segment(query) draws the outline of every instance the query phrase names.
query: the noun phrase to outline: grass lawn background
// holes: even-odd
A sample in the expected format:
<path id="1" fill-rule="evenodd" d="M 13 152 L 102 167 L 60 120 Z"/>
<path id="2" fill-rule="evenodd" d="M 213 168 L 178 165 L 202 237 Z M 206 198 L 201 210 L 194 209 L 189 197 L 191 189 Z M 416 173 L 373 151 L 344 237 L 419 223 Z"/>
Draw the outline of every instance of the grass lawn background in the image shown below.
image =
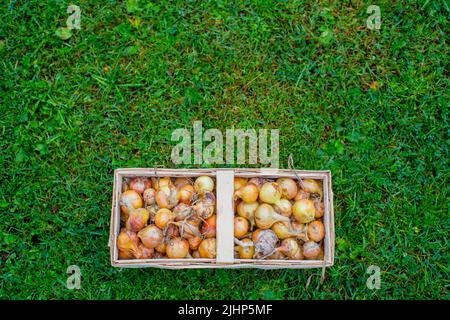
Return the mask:
<path id="1" fill-rule="evenodd" d="M 193 1 L 79 1 L 73 2 L 81 7 L 81 30 L 74 30 L 71 38 L 63 41 L 54 32 L 66 23 L 68 1 L 5 1 L 0 8 L 0 118 L 2 179 L 0 185 L 0 299 L 152 299 L 173 298 L 373 299 L 448 298 L 449 270 L 448 240 L 449 228 L 448 58 L 449 6 L 443 1 L 296 1 Z M 203 128 L 280 129 L 280 167 L 286 168 L 288 155 L 292 153 L 297 169 L 331 169 L 335 196 L 336 259 L 322 287 L 319 283 L 321 270 L 196 270 L 120 269 L 110 267 L 108 240 L 113 171 L 117 167 L 173 167 L 169 155 L 175 143 L 170 141 L 172 130 L 192 127 L 194 120 L 203 120 Z M 81 291 L 66 289 L 66 268 L 74 263 L 82 269 Z M 367 8 L 371 4 L 380 5 L 382 24 L 380 32 L 366 29 Z M 381 290 L 369 290 L 366 286 L 368 266 L 377 264 L 381 269 Z"/>

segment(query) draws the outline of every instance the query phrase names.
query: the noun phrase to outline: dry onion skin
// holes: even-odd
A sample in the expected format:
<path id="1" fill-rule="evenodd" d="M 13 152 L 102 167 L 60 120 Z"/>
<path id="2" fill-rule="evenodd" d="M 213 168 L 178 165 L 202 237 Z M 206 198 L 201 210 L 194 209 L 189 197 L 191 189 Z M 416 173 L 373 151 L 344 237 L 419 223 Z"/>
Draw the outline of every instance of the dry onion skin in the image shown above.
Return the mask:
<path id="1" fill-rule="evenodd" d="M 141 208 L 143 207 L 143 201 L 140 195 L 136 191 L 132 190 L 127 190 L 121 194 L 119 201 L 121 209 L 121 215 L 122 221 L 126 221 L 131 210 Z"/>

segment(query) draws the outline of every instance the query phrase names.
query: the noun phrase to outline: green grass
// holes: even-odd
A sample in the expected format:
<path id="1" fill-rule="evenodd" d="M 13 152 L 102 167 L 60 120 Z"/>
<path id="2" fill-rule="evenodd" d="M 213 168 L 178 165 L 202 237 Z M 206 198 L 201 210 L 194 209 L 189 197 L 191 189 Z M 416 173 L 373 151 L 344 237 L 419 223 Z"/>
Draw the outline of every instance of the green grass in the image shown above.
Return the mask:
<path id="1" fill-rule="evenodd" d="M 68 1 L 8 1 L 0 6 L 0 116 L 2 180 L 0 184 L 0 299 L 132 299 L 193 298 L 356 299 L 449 299 L 449 188 L 449 89 L 448 40 L 450 8 L 446 1 L 377 2 L 350 1 L 234 1 L 230 4 L 223 1 L 137 1 L 79 1 L 74 2 L 81 7 L 81 30 L 74 30 L 71 38 L 63 41 L 54 34 L 58 27 L 66 25 Z M 322 287 L 319 283 L 321 270 L 207 270 L 175 271 L 151 269 L 122 270 L 110 266 L 108 240 L 113 171 L 117 167 L 171 167 L 171 132 L 177 128 L 192 128 L 193 121 L 202 119 L 204 128 L 267 128 L 280 130 L 280 167 L 287 167 L 287 156 L 292 153 L 297 168 L 332 170 L 335 199 L 336 259 Z M 371 3 L 381 6 L 382 26 L 380 32 L 366 29 L 367 8 Z M 82 269 L 82 290 L 66 289 L 66 268 L 74 263 Z M 368 266 L 377 264 L 382 270 L 380 291 L 366 288 Z M 320 36 L 327 29 L 331 37 Z"/>

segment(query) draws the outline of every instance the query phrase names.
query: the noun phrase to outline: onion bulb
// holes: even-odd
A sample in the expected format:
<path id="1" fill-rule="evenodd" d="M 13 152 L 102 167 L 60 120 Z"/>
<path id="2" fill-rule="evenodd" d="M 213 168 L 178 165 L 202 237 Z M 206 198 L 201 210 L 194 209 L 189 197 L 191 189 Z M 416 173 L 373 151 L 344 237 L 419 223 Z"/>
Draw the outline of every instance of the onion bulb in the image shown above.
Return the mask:
<path id="1" fill-rule="evenodd" d="M 303 199 L 296 201 L 293 206 L 293 215 L 296 220 L 302 223 L 308 223 L 314 220 L 315 218 L 315 207 L 313 201 L 308 199 Z"/>
<path id="2" fill-rule="evenodd" d="M 234 196 L 235 194 L 235 198 L 239 198 L 243 200 L 244 202 L 248 203 L 252 203 L 256 201 L 258 197 L 259 191 L 257 186 L 253 184 L 248 184 L 235 191 Z"/>
<path id="3" fill-rule="evenodd" d="M 156 193 L 155 189 L 151 188 L 148 188 L 144 190 L 143 195 L 143 199 L 146 206 L 150 206 L 155 204 L 156 202 Z"/>
<path id="4" fill-rule="evenodd" d="M 277 222 L 275 223 L 274 223 L 271 229 L 274 231 L 279 239 L 282 240 L 289 238 L 294 237 L 302 239 L 305 239 L 305 233 L 302 231 L 294 230 L 289 222 Z"/>
<path id="5" fill-rule="evenodd" d="M 138 247 L 139 239 L 135 232 L 130 231 L 124 228 L 122 228 L 117 238 L 117 246 L 119 250 L 129 255 L 129 254 L 136 255 L 138 250 Z"/>
<path id="6" fill-rule="evenodd" d="M 284 254 L 290 259 L 301 260 L 303 257 L 300 246 L 299 245 L 297 241 L 293 238 L 287 238 L 282 241 L 281 246 L 275 250 L 280 251 Z"/>
<path id="7" fill-rule="evenodd" d="M 191 237 L 193 238 L 188 239 L 189 244 L 189 248 L 192 250 L 197 250 L 199 246 L 202 241 L 202 238 L 197 236 L 195 237 Z"/>
<path id="8" fill-rule="evenodd" d="M 314 259 L 318 257 L 321 251 L 320 245 L 318 243 L 311 241 L 309 241 L 304 243 L 302 249 L 304 257 L 308 259 Z"/>
<path id="9" fill-rule="evenodd" d="M 240 239 L 245 236 L 248 232 L 250 227 L 250 224 L 246 218 L 242 217 L 235 217 L 234 220 L 234 236 L 239 239 Z"/>
<path id="10" fill-rule="evenodd" d="M 169 224 L 167 223 L 174 221 L 176 217 L 175 213 L 166 208 L 164 208 L 159 210 L 158 210 L 156 214 L 155 215 L 155 223 L 158 228 L 163 229 Z"/>
<path id="11" fill-rule="evenodd" d="M 148 248 L 141 243 L 140 243 L 138 247 L 138 251 L 136 255 L 136 258 L 139 259 L 148 259 L 153 258 L 154 250 L 155 249 L 152 249 Z"/>
<path id="12" fill-rule="evenodd" d="M 153 188 L 157 191 L 158 191 L 162 188 L 160 187 L 169 186 L 173 186 L 173 185 L 172 181 L 170 177 L 164 177 L 159 179 L 157 178 L 152 178 L 153 186 Z"/>
<path id="13" fill-rule="evenodd" d="M 174 238 L 169 241 L 166 248 L 166 253 L 168 258 L 177 259 L 185 258 L 188 256 L 189 252 L 189 244 L 187 240 L 179 238 Z"/>
<path id="14" fill-rule="evenodd" d="M 189 205 L 191 204 L 194 193 L 195 193 L 194 188 L 192 185 L 187 184 L 179 188 L 180 200 L 181 203 L 184 203 Z"/>
<path id="15" fill-rule="evenodd" d="M 125 260 L 134 259 L 135 257 L 133 253 L 129 251 L 124 251 L 118 250 L 118 256 L 120 260 Z"/>
<path id="16" fill-rule="evenodd" d="M 252 229 L 255 224 L 255 220 L 254 216 L 255 212 L 259 205 L 259 202 L 247 203 L 243 201 L 237 205 L 237 211 L 238 215 L 247 219 L 250 223 L 250 229 Z"/>
<path id="17" fill-rule="evenodd" d="M 263 229 L 269 229 L 275 222 L 279 221 L 283 221 L 290 222 L 289 218 L 276 213 L 271 205 L 264 203 L 260 205 L 259 205 L 255 212 L 255 221 L 258 228 Z"/>
<path id="18" fill-rule="evenodd" d="M 207 191 L 212 192 L 214 189 L 214 182 L 212 178 L 208 176 L 201 176 L 197 178 L 194 183 L 194 191 L 201 195 L 205 193 Z"/>
<path id="19" fill-rule="evenodd" d="M 142 194 L 143 193 L 145 189 L 151 188 L 151 183 L 150 179 L 142 177 L 136 177 L 132 179 L 129 185 L 129 188 L 135 191 L 140 194 Z"/>
<path id="20" fill-rule="evenodd" d="M 154 248 L 158 253 L 165 254 L 166 252 L 166 248 L 167 246 L 165 242 L 161 242 L 159 245 Z"/>
<path id="21" fill-rule="evenodd" d="M 283 260 L 287 257 L 280 251 L 275 251 L 272 255 L 268 256 L 267 259 L 274 260 Z"/>
<path id="22" fill-rule="evenodd" d="M 161 186 L 157 192 L 156 195 L 156 201 L 158 205 L 162 208 L 166 208 L 170 209 L 177 205 L 179 201 L 180 197 L 180 196 L 179 192 L 177 188 L 171 185 L 172 186 Z"/>
<path id="23" fill-rule="evenodd" d="M 132 210 L 126 222 L 126 229 L 134 232 L 138 232 L 139 231 L 146 226 L 147 223 L 150 215 L 148 211 L 147 210 L 143 208 L 138 208 L 140 209 L 136 209 Z"/>
<path id="24" fill-rule="evenodd" d="M 240 245 L 236 246 L 235 248 L 238 254 L 240 259 L 252 259 L 255 251 L 255 247 L 250 239 L 246 238 L 247 239 L 243 239 L 240 241 L 244 244 L 249 244 L 244 246 Z"/>
<path id="25" fill-rule="evenodd" d="M 208 191 L 206 191 L 201 199 L 197 201 L 195 205 L 194 204 L 193 209 L 197 214 L 198 216 L 204 219 L 207 219 L 214 214 L 215 210 L 215 197 L 213 193 Z"/>
<path id="26" fill-rule="evenodd" d="M 162 244 L 163 240 L 163 233 L 157 226 L 153 225 L 150 225 L 139 231 L 137 235 L 142 242 L 147 248 L 151 248 L 152 249 L 157 247 Z"/>
<path id="27" fill-rule="evenodd" d="M 198 250 L 201 258 L 207 258 L 212 259 L 216 257 L 216 239 L 214 238 L 210 238 L 208 239 L 204 239 L 200 244 Z"/>
<path id="28" fill-rule="evenodd" d="M 265 256 L 273 254 L 275 250 L 275 246 L 278 241 L 278 237 L 276 235 L 272 230 L 268 229 L 266 230 L 258 229 L 253 233 L 252 238 L 255 248 L 255 254 L 258 256 Z"/>
<path id="29" fill-rule="evenodd" d="M 200 255 L 199 251 L 197 250 L 196 250 L 192 252 L 192 257 L 197 259 L 200 258 L 201 258 Z"/>
<path id="30" fill-rule="evenodd" d="M 143 207 L 143 203 L 142 199 L 138 193 L 136 191 L 132 190 L 127 190 L 121 194 L 119 202 L 120 203 L 122 215 L 121 216 L 122 221 L 126 221 L 131 210 L 136 209 Z"/>
<path id="31" fill-rule="evenodd" d="M 324 238 L 325 232 L 324 226 L 322 222 L 318 220 L 317 220 L 308 224 L 308 238 L 313 241 L 315 242 L 319 242 L 320 241 Z"/>
<path id="32" fill-rule="evenodd" d="M 180 221 L 185 219 L 189 217 L 190 216 L 192 212 L 192 208 L 188 205 L 184 203 L 179 203 L 178 205 L 174 207 L 173 212 L 174 213 L 176 217 L 175 218 L 176 221 Z"/>
<path id="33" fill-rule="evenodd" d="M 234 190 L 237 190 L 246 185 L 248 180 L 247 178 L 237 177 L 235 177 L 234 180 Z"/>
<path id="34" fill-rule="evenodd" d="M 307 192 L 312 193 L 319 194 L 321 197 L 323 194 L 322 185 L 317 180 L 311 179 L 302 179 L 303 190 Z"/>
<path id="35" fill-rule="evenodd" d="M 192 185 L 192 183 L 191 179 L 183 177 L 178 177 L 180 178 L 176 178 L 174 182 L 175 188 L 176 186 L 179 190 L 180 189 L 184 186 L 188 185 Z"/>
<path id="36" fill-rule="evenodd" d="M 294 198 L 297 194 L 298 189 L 297 184 L 293 179 L 289 178 L 280 178 L 276 180 L 276 183 L 280 186 L 282 194 L 282 197 L 287 199 L 290 200 Z"/>
<path id="37" fill-rule="evenodd" d="M 291 216 L 292 212 L 292 205 L 290 201 L 286 199 L 282 198 L 273 205 L 274 210 L 284 216 L 289 217 Z"/>
<path id="38" fill-rule="evenodd" d="M 323 217 L 324 213 L 324 206 L 323 202 L 319 199 L 315 199 L 314 202 L 315 210 L 316 208 L 315 214 L 315 218 L 319 218 Z"/>
<path id="39" fill-rule="evenodd" d="M 262 186 L 260 190 L 259 195 L 260 200 L 266 203 L 270 204 L 274 204 L 278 202 L 281 198 L 282 192 L 280 187 L 277 183 L 273 182 L 267 182 L 262 185 Z"/>
<path id="40" fill-rule="evenodd" d="M 216 236 L 216 215 L 213 215 L 207 219 L 206 222 L 204 222 L 201 229 L 201 233 L 204 238 L 212 238 Z"/>

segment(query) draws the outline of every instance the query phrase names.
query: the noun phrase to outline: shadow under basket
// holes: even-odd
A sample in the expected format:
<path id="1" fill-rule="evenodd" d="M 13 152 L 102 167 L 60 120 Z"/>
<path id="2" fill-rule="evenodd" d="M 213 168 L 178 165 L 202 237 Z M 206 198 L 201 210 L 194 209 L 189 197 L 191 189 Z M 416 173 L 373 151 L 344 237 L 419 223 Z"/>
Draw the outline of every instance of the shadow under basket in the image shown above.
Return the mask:
<path id="1" fill-rule="evenodd" d="M 227 168 L 221 169 L 162 169 L 131 168 L 127 169 L 116 169 L 114 173 L 114 184 L 113 188 L 109 243 L 112 267 L 136 268 L 151 267 L 171 269 L 206 268 L 231 268 L 288 269 L 321 268 L 332 266 L 334 262 L 335 235 L 334 226 L 333 196 L 330 171 L 313 171 L 278 169 L 231 169 Z M 137 177 L 187 177 L 194 178 L 203 175 L 212 176 L 216 181 L 216 209 L 217 213 L 216 234 L 216 248 L 217 254 L 216 259 L 203 259 L 199 258 L 185 259 L 140 259 L 120 260 L 116 241 L 120 231 L 120 209 L 119 200 L 122 188 L 123 179 Z M 324 211 L 323 222 L 325 230 L 325 236 L 323 240 L 323 260 L 272 260 L 250 259 L 234 259 L 234 203 L 233 199 L 234 189 L 234 177 L 246 177 L 277 178 L 286 177 L 297 180 L 297 176 L 303 179 L 313 179 L 322 181 L 323 191 Z"/>

